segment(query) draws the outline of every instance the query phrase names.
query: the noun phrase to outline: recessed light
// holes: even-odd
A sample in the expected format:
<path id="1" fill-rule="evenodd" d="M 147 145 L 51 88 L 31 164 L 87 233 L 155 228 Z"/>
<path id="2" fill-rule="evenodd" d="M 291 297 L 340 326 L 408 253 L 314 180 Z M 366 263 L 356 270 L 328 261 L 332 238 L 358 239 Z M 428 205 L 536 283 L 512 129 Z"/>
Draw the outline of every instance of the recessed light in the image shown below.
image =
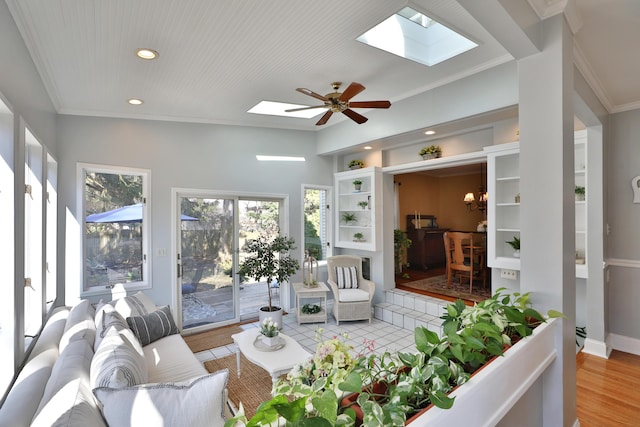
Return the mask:
<path id="1" fill-rule="evenodd" d="M 134 98 L 132 98 L 127 101 L 127 102 L 132 105 L 141 105 L 143 104 L 143 100 Z"/>
<path id="2" fill-rule="evenodd" d="M 426 132 L 425 130 L 425 135 L 432 135 L 436 133 L 435 131 L 431 130 L 427 130 Z"/>
<path id="3" fill-rule="evenodd" d="M 364 146 L 363 149 L 366 150 L 370 150 L 373 148 L 370 146 Z"/>
<path id="4" fill-rule="evenodd" d="M 135 53 L 139 58 L 147 60 L 151 60 L 156 59 L 159 57 L 159 53 L 157 51 L 147 48 L 139 48 L 141 49 L 137 49 Z"/>

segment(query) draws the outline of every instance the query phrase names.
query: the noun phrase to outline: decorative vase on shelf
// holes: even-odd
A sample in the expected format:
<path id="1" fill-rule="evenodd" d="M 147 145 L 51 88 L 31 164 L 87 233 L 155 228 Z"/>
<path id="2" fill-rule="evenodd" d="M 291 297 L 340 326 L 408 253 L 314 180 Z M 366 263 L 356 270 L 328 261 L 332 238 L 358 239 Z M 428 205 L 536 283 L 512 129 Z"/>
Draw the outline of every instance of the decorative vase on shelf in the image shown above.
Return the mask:
<path id="1" fill-rule="evenodd" d="M 520 258 L 520 250 L 518 250 L 520 249 L 516 250 L 513 252 L 513 256 L 516 258 Z"/>

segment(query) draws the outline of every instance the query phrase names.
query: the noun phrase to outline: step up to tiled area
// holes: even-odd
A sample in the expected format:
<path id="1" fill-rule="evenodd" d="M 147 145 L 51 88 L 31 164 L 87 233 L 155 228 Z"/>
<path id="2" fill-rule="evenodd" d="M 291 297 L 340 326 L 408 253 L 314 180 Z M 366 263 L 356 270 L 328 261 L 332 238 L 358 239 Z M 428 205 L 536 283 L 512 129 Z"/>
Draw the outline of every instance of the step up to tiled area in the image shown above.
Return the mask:
<path id="1" fill-rule="evenodd" d="M 374 308 L 374 317 L 383 321 L 408 330 L 413 330 L 419 326 L 423 326 L 441 336 L 441 325 L 443 321 L 440 317 L 446 312 L 446 306 L 452 302 L 398 289 L 385 291 L 385 302 L 376 304 Z"/>

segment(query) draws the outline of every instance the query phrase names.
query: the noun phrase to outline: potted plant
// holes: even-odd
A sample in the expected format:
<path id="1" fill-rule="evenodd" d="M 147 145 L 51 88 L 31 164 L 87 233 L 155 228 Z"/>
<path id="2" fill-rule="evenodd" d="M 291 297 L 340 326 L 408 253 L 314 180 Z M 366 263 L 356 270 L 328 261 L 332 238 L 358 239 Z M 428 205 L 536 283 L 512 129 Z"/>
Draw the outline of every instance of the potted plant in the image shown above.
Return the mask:
<path id="1" fill-rule="evenodd" d="M 412 243 L 411 239 L 408 240 L 407 233 L 399 229 L 394 229 L 394 252 L 395 270 L 395 274 L 401 274 L 405 264 L 404 262 L 406 255 L 406 250 Z"/>
<path id="2" fill-rule="evenodd" d="M 354 223 L 357 221 L 357 217 L 355 213 L 351 212 L 343 212 L 341 217 L 343 222 L 346 224 L 349 224 Z"/>
<path id="3" fill-rule="evenodd" d="M 240 264 L 239 269 L 239 274 L 259 280 L 265 279 L 268 291 L 268 306 L 260 307 L 259 314 L 260 321 L 264 321 L 265 318 L 270 317 L 281 326 L 282 324 L 282 311 L 281 307 L 277 307 L 272 304 L 271 284 L 274 279 L 280 284 L 286 282 L 299 268 L 299 261 L 291 257 L 290 252 L 295 249 L 295 240 L 291 237 L 281 235 L 272 239 L 262 236 L 257 239 L 248 240 L 244 249 L 248 254 Z"/>
<path id="4" fill-rule="evenodd" d="M 361 160 L 357 160 L 357 159 L 349 162 L 348 165 L 349 169 L 359 169 L 364 167 L 364 162 Z"/>
<path id="5" fill-rule="evenodd" d="M 510 245 L 514 250 L 513 256 L 517 258 L 521 257 L 520 256 L 520 239 L 516 236 L 514 236 L 512 241 L 506 241 L 506 243 Z"/>
<path id="6" fill-rule="evenodd" d="M 353 240 L 356 242 L 361 242 L 365 241 L 363 233 L 357 232 L 353 234 Z"/>
<path id="7" fill-rule="evenodd" d="M 271 317 L 266 317 L 260 324 L 260 331 L 262 342 L 269 347 L 273 347 L 277 345 L 279 341 L 278 337 L 279 333 L 279 329 L 278 322 L 273 321 Z"/>
<path id="8" fill-rule="evenodd" d="M 356 179 L 352 182 L 354 186 L 356 191 L 360 191 L 362 183 L 363 182 L 359 179 Z"/>
<path id="9" fill-rule="evenodd" d="M 358 206 L 360 206 L 363 210 L 367 208 L 369 204 L 368 201 L 364 200 L 366 201 L 362 201 L 358 202 Z"/>
<path id="10" fill-rule="evenodd" d="M 578 201 L 583 201 L 585 200 L 586 190 L 584 186 L 575 186 L 575 200 Z"/>
<path id="11" fill-rule="evenodd" d="M 441 157 L 442 152 L 440 147 L 436 145 L 429 145 L 431 146 L 426 146 L 421 149 L 419 153 L 425 160 L 428 159 L 438 158 Z"/>

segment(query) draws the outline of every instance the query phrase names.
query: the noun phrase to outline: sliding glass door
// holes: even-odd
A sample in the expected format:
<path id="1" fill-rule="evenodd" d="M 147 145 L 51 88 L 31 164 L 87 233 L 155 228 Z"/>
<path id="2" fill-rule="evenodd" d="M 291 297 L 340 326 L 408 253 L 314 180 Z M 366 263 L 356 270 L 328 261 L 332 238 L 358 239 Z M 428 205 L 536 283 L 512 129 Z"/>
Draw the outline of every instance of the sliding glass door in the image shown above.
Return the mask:
<path id="1" fill-rule="evenodd" d="M 177 204 L 180 211 L 177 238 L 177 253 L 179 301 L 183 329 L 192 332 L 229 324 L 256 317 L 260 306 L 267 304 L 268 292 L 267 284 L 257 279 L 240 277 L 237 273 L 238 264 L 244 256 L 243 247 L 247 240 L 263 235 L 268 237 L 277 235 L 281 228 L 282 198 L 262 198 L 242 196 L 194 193 L 185 191 L 177 194 Z M 275 282 L 272 296 L 279 298 L 280 293 Z"/>

